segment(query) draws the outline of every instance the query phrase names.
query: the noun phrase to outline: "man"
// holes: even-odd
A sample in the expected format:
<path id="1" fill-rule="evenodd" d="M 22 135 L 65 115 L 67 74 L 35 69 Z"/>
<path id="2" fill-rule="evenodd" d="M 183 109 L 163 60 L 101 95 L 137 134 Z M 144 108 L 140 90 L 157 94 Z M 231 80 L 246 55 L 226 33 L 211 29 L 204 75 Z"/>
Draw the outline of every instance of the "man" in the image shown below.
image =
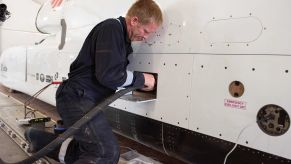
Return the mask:
<path id="1" fill-rule="evenodd" d="M 128 11 L 125 18 L 121 17 L 117 19 L 108 19 L 100 23 L 94 27 L 87 37 L 82 47 L 78 56 L 70 67 L 69 78 L 60 85 L 56 94 L 56 101 L 57 109 L 64 123 L 65 127 L 69 127 L 78 120 L 86 113 L 100 102 L 114 93 L 118 87 L 135 86 L 139 87 L 145 91 L 150 91 L 154 89 L 155 81 L 153 75 L 145 73 L 127 71 L 126 67 L 129 63 L 127 57 L 132 52 L 131 41 L 141 41 L 145 39 L 159 27 L 162 23 L 162 13 L 158 5 L 152 0 L 137 0 Z M 95 118 L 86 125 L 82 127 L 80 131 L 74 136 L 74 146 L 71 146 L 72 149 L 66 151 L 68 143 L 62 145 L 60 155 L 64 149 L 67 154 L 65 159 L 66 163 L 84 164 L 91 163 L 106 163 L 110 164 L 117 163 L 119 158 L 119 146 L 110 126 L 102 111 Z M 26 133 L 27 138 L 33 138 L 33 129 Z M 76 150 L 76 143 L 79 148 Z"/>

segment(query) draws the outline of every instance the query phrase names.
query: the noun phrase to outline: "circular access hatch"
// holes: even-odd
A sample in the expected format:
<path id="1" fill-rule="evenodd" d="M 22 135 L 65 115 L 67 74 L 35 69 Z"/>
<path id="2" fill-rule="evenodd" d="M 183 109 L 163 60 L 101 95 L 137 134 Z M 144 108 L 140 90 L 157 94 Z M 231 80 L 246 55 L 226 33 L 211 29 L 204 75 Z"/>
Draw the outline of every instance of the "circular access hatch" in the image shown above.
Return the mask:
<path id="1" fill-rule="evenodd" d="M 290 118 L 287 112 L 281 107 L 277 105 L 271 104 L 270 104 L 262 107 L 259 111 L 257 115 L 257 121 L 258 125 L 262 131 L 269 135 L 275 136 L 279 136 L 282 135 L 288 131 L 290 124 Z"/>

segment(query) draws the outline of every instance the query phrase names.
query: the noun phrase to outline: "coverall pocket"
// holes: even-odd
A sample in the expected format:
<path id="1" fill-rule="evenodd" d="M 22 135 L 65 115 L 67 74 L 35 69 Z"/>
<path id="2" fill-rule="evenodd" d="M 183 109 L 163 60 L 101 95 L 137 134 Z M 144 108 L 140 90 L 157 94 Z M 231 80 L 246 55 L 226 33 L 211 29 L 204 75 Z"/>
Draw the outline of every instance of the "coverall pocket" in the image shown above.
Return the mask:
<path id="1" fill-rule="evenodd" d="M 86 94 L 85 93 L 84 89 L 80 88 L 76 88 L 75 90 L 75 94 L 76 92 L 77 96 L 82 97 Z"/>

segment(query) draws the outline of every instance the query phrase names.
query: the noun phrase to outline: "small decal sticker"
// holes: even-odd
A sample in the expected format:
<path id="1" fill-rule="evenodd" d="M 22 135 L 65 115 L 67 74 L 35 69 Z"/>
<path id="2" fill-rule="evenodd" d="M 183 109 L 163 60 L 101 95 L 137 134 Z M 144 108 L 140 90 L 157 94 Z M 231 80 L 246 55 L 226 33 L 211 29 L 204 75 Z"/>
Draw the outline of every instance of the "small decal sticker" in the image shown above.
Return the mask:
<path id="1" fill-rule="evenodd" d="M 57 71 L 54 76 L 54 80 L 57 80 L 59 76 L 59 73 Z"/>
<path id="2" fill-rule="evenodd" d="M 225 99 L 224 102 L 224 106 L 226 107 L 240 109 L 245 110 L 246 108 L 246 104 L 247 104 L 246 102 L 237 100 Z"/>
<path id="3" fill-rule="evenodd" d="M 43 82 L 44 82 L 45 79 L 44 74 L 40 74 L 40 81 Z"/>
<path id="4" fill-rule="evenodd" d="M 39 80 L 39 73 L 36 73 L 36 80 Z"/>
<path id="5" fill-rule="evenodd" d="M 62 3 L 63 0 L 51 0 L 51 4 L 52 8 L 54 8 L 59 7 Z"/>
<path id="6" fill-rule="evenodd" d="M 47 83 L 51 83 L 53 80 L 52 81 L 53 77 L 54 76 L 46 75 L 46 81 Z"/>
<path id="7" fill-rule="evenodd" d="M 7 67 L 5 65 L 1 64 L 1 71 L 6 72 L 7 72 Z"/>

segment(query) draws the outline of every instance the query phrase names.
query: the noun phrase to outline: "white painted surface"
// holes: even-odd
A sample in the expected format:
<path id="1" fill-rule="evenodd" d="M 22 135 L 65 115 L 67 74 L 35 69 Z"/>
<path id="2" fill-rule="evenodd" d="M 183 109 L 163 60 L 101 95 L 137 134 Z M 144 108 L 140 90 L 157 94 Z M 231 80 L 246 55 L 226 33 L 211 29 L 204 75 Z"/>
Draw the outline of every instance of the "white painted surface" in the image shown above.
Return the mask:
<path id="1" fill-rule="evenodd" d="M 130 70 L 159 73 L 159 77 L 156 101 L 138 104 L 121 100 L 116 101 L 112 106 L 132 113 L 157 120 L 204 134 L 230 141 L 235 142 L 241 130 L 251 123 L 251 126 L 245 129 L 239 140 L 240 144 L 259 150 L 291 159 L 291 153 L 290 130 L 284 135 L 277 137 L 268 136 L 260 130 L 255 122 L 258 110 L 268 104 L 276 104 L 282 107 L 290 114 L 291 110 L 290 96 L 291 45 L 291 24 L 290 20 L 291 14 L 291 1 L 287 0 L 278 1 L 248 0 L 223 0 L 219 1 L 209 0 L 185 0 L 173 1 L 157 0 L 164 12 L 165 21 L 160 29 L 150 38 L 144 42 L 134 44 L 134 54 L 130 56 Z M 111 0 L 104 1 L 88 0 L 66 0 L 57 8 L 52 8 L 49 1 L 44 4 L 37 21 L 39 28 L 51 35 L 42 35 L 45 39 L 40 45 L 21 46 L 8 49 L 2 53 L 1 64 L 7 67 L 7 71 L 1 71 L 1 82 L 7 86 L 29 94 L 33 94 L 46 85 L 46 76 L 59 80 L 66 78 L 69 70 L 69 65 L 76 57 L 86 36 L 96 23 L 107 18 L 124 15 L 133 0 L 118 2 Z M 228 91 L 228 86 L 233 81 L 241 81 L 245 87 L 245 94 L 239 98 L 233 98 Z M 61 36 L 60 25 L 60 19 L 65 19 L 67 24 L 67 36 L 65 45 L 62 50 L 58 50 Z M 16 20 L 14 24 L 8 22 L 6 26 L 29 30 L 30 34 L 34 34 L 35 28 L 32 21 L 20 24 Z M 40 95 L 40 99 L 55 105 L 54 95 L 56 90 L 56 86 L 50 88 Z M 239 101 L 244 104 L 244 109 L 231 108 L 224 105 L 225 100 Z M 18 35 L 12 35 L 11 40 L 18 41 Z M 30 37 L 26 43 L 39 41 Z M 32 4 L 31 11 L 36 11 L 36 3 Z M 34 13 L 28 13 L 32 18 L 36 18 Z M 45 77 L 43 83 L 40 79 L 41 74 Z M 7 32 L 2 39 L 8 40 Z"/>

